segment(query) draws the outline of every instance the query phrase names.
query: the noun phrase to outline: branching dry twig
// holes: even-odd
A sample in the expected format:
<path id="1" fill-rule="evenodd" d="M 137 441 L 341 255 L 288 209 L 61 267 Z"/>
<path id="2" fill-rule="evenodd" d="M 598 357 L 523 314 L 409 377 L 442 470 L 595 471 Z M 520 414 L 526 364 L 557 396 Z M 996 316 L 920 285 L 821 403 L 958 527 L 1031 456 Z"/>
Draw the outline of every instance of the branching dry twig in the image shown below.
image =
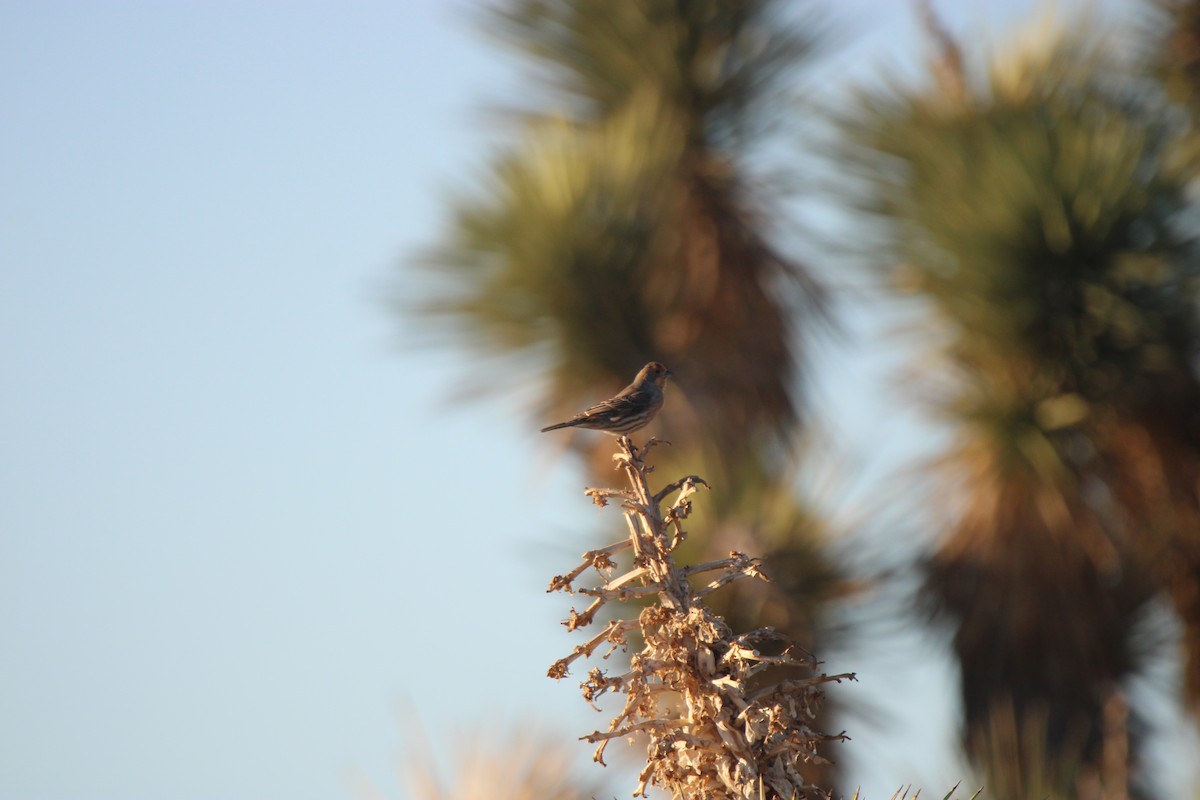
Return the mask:
<path id="1" fill-rule="evenodd" d="M 593 758 L 602 764 L 607 742 L 639 732 L 648 738 L 647 763 L 634 794 L 643 796 L 650 785 L 658 785 L 678 797 L 794 800 L 828 797 L 828 793 L 801 778 L 801 764 L 822 761 L 815 748 L 823 742 L 846 739 L 845 734 L 827 735 L 811 730 L 825 683 L 854 679 L 854 674 L 823 675 L 815 659 L 787 637 L 767 627 L 736 636 L 703 602 L 703 597 L 742 577 L 764 578 L 759 560 L 735 551 L 726 558 L 681 569 L 671 555 L 685 535 L 682 524 L 692 511 L 691 496 L 707 484 L 698 476 L 687 476 L 651 494 L 644 455 L 657 442 L 652 439 L 640 450 L 623 436 L 614 459 L 630 485 L 626 490 L 588 488 L 585 492 L 600 506 L 619 499 L 629 531 L 629 538 L 584 554 L 581 565 L 551 582 L 549 591 L 575 591 L 596 599 L 583 614 L 572 613 L 565 623 L 570 630 L 587 626 L 606 603 L 653 597 L 657 601 L 641 608 L 636 618 L 612 620 L 604 630 L 550 667 L 550 677 L 565 678 L 572 663 L 608 643 L 609 651 L 628 646 L 627 634 L 638 629 L 645 646 L 631 657 L 629 672 L 610 678 L 594 667 L 580 686 L 589 704 L 608 692 L 625 693 L 625 706 L 605 730 L 581 738 L 598 745 Z M 634 567 L 616 578 L 613 555 L 632 548 Z M 599 586 L 574 590 L 571 584 L 590 567 L 601 579 Z M 716 572 L 706 585 L 693 589 L 689 577 Z M 674 502 L 664 511 L 660 506 L 674 493 Z"/>

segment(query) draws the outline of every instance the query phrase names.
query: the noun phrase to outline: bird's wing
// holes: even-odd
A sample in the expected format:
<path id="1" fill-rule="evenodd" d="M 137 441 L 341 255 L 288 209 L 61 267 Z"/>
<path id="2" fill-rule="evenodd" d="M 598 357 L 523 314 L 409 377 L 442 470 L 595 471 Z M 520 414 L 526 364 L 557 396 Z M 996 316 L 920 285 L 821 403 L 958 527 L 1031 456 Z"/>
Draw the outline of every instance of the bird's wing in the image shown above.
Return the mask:
<path id="1" fill-rule="evenodd" d="M 641 389 L 635 389 L 631 391 L 625 392 L 601 402 L 579 413 L 575 418 L 598 416 L 610 412 L 639 407 L 648 404 L 651 400 L 649 392 Z"/>

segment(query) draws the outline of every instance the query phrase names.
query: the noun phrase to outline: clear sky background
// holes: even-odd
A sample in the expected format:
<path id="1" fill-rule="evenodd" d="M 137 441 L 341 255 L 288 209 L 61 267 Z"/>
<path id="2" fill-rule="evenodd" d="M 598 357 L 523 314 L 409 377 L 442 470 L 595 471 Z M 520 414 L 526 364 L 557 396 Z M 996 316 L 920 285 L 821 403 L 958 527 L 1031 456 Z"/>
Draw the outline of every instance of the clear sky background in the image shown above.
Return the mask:
<path id="1" fill-rule="evenodd" d="M 0 800 L 232 800 L 348 798 L 365 781 L 388 797 L 405 796 L 393 763 L 417 717 L 439 751 L 477 725 L 536 719 L 568 740 L 605 723 L 578 699 L 574 681 L 550 682 L 544 669 L 575 643 L 558 624 L 569 601 L 542 591 L 607 520 L 581 498 L 582 475 L 516 401 L 447 403 L 473 362 L 458 351 L 417 349 L 412 328 L 385 307 L 387 290 L 416 291 L 401 267 L 406 257 L 438 238 L 448 189 L 463 182 L 503 138 L 479 111 L 525 91 L 510 60 L 471 29 L 464 5 L 438 2 L 0 2 Z M 931 795 L 964 777 L 951 758 L 952 710 L 943 699 L 953 675 L 932 651 L 916 647 L 916 656 L 853 663 L 834 653 L 829 668 L 860 671 L 858 693 L 901 721 L 905 733 L 863 731 L 845 752 L 871 798 L 886 798 L 901 783 L 924 784 Z M 877 444 L 904 440 L 873 404 L 882 366 L 866 340 L 825 358 L 817 381 L 850 464 Z M 856 36 L 825 65 L 829 79 L 918 63 L 919 39 L 908 4 L 894 0 L 843 0 L 836 15 Z M 1003 28 L 1032 2 L 939 3 L 960 33 Z"/>

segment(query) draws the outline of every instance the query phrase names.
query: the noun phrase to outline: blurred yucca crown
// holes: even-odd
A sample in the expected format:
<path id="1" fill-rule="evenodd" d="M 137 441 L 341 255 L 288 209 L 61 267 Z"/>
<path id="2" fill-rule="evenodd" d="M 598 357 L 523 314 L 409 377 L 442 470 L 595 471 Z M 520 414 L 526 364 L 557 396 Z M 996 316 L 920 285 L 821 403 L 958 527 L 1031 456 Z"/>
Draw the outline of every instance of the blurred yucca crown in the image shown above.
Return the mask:
<path id="1" fill-rule="evenodd" d="M 1115 693 L 1152 654 L 1144 632 L 1155 600 L 1168 592 L 1183 620 L 1200 631 L 1200 394 L 1194 363 L 1198 351 L 1200 264 L 1196 225 L 1197 128 L 1121 41 L 1074 18 L 1071 25 L 1044 24 L 998 51 L 981 73 L 971 71 L 983 56 L 931 25 L 937 47 L 933 88 L 896 87 L 869 96 L 845 117 L 846 154 L 863 180 L 853 190 L 877 222 L 880 275 L 897 274 L 910 304 L 912 340 L 920 350 L 905 386 L 955 432 L 952 443 L 934 463 L 929 520 L 943 535 L 925 566 L 924 597 L 929 609 L 949 624 L 961 670 L 966 742 L 977 763 L 1012 786 L 1044 785 L 1050 796 L 1074 796 L 1076 783 L 1106 780 L 1113 792 L 1128 792 L 1131 770 L 1106 767 L 1107 753 L 1136 751 L 1137 706 L 1116 731 L 1105 719 Z M 1186 635 L 1190 696 L 1200 698 L 1200 634 Z M 997 749 L 998 718 L 1013 713 L 1010 747 Z"/>

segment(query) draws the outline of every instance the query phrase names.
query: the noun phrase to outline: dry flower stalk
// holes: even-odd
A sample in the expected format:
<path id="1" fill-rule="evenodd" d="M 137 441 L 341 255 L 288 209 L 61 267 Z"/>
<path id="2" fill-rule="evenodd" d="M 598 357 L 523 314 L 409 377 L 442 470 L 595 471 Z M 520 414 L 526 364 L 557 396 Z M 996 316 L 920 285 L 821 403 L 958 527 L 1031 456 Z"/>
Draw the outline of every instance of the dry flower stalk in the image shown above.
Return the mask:
<path id="1" fill-rule="evenodd" d="M 820 743 L 848 737 L 822 734 L 811 728 L 825 683 L 854 679 L 854 674 L 823 675 L 813 657 L 788 638 L 768 627 L 737 635 L 703 603 L 703 597 L 731 582 L 746 577 L 764 579 L 759 560 L 735 551 L 727 558 L 689 567 L 676 566 L 672 553 L 685 536 L 682 524 L 692 511 L 691 496 L 707 483 L 693 474 L 672 483 L 655 494 L 650 491 L 644 455 L 658 442 L 652 438 L 640 450 L 625 436 L 613 458 L 628 480 L 629 490 L 587 488 L 586 493 L 598 506 L 619 501 L 630 533 L 626 539 L 584 554 L 582 563 L 565 575 L 555 577 L 548 590 L 581 594 L 593 600 L 584 612 L 572 611 L 564 623 L 570 631 L 590 625 L 608 603 L 632 600 L 645 602 L 636 618 L 617 618 L 550 668 L 549 676 L 560 680 L 575 661 L 604 648 L 603 658 L 629 645 L 628 635 L 636 630 L 645 644 L 631 657 L 629 672 L 611 677 L 594 667 L 580 687 L 589 704 L 608 692 L 625 693 L 625 705 L 607 729 L 581 738 L 598 745 L 593 758 L 601 764 L 608 741 L 641 733 L 648 737 L 647 760 L 634 794 L 644 796 L 649 785 L 662 787 L 676 797 L 712 799 L 739 798 L 746 800 L 827 798 L 830 793 L 804 781 L 800 767 L 805 763 L 824 762 L 815 750 Z M 597 587 L 575 589 L 573 583 L 590 568 L 601 578 Z M 621 576 L 613 556 L 632 549 L 634 565 Z M 661 505 L 673 494 L 674 499 L 664 511 Z"/>

